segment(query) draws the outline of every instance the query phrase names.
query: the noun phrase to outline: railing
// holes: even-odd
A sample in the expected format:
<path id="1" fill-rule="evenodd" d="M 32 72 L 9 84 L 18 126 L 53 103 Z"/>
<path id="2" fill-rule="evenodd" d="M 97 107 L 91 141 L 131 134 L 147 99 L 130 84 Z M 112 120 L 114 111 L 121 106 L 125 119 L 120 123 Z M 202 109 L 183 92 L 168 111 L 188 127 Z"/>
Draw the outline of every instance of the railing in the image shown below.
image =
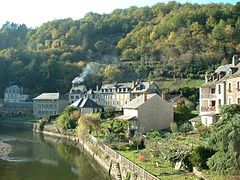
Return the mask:
<path id="1" fill-rule="evenodd" d="M 201 94 L 201 98 L 205 98 L 209 99 L 216 98 L 216 95 L 214 94 Z"/>
<path id="2" fill-rule="evenodd" d="M 119 163 L 123 166 L 128 168 L 134 172 L 142 177 L 143 179 L 148 180 L 157 180 L 159 179 L 142 168 L 132 162 L 115 151 L 110 148 L 101 141 L 96 139 L 96 138 L 90 135 L 89 135 L 91 140 L 99 145 L 99 147 L 111 157 L 112 157 Z"/>
<path id="3" fill-rule="evenodd" d="M 209 112 L 216 111 L 216 107 L 214 106 L 210 107 L 201 107 L 201 111 L 204 112 Z"/>

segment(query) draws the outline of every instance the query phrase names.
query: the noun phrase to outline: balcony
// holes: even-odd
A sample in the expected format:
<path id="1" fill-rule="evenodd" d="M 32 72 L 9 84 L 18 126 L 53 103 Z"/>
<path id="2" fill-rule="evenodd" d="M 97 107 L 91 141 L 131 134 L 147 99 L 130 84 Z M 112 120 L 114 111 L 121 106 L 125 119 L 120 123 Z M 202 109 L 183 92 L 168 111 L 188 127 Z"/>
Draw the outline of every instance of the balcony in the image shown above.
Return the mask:
<path id="1" fill-rule="evenodd" d="M 213 99 L 216 98 L 216 95 L 214 94 L 201 94 L 201 98 L 209 99 Z"/>
<path id="2" fill-rule="evenodd" d="M 214 106 L 210 106 L 208 107 L 201 107 L 201 112 L 212 112 L 216 111 L 216 107 Z"/>

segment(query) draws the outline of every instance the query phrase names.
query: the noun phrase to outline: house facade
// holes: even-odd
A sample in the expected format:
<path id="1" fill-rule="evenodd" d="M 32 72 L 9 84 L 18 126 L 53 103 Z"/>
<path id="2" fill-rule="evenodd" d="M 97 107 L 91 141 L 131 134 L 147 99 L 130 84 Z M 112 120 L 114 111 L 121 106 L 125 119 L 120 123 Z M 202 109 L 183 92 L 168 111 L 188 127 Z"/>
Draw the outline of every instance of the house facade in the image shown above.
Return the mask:
<path id="1" fill-rule="evenodd" d="M 95 102 L 89 98 L 81 98 L 75 102 L 74 103 L 69 106 L 71 106 L 75 107 L 79 109 L 81 114 L 87 114 L 96 113 L 103 112 L 103 110 L 102 106 L 99 105 Z"/>
<path id="2" fill-rule="evenodd" d="M 208 126 L 214 123 L 219 119 L 220 107 L 224 105 L 236 104 L 240 104 L 240 67 L 239 60 L 238 56 L 234 55 L 232 59 L 232 63 L 231 64 L 223 65 L 219 66 L 210 76 L 206 75 L 205 76 L 205 82 L 200 88 L 200 111 L 199 115 L 201 116 L 201 120 L 204 125 Z"/>
<path id="3" fill-rule="evenodd" d="M 61 97 L 59 93 L 44 93 L 40 95 L 33 99 L 33 115 L 36 117 L 42 117 L 42 118 L 46 117 L 50 115 L 56 115 L 61 113 L 68 104 L 68 101 Z"/>
<path id="4" fill-rule="evenodd" d="M 11 85 L 13 86 L 10 86 L 5 89 L 4 96 L 4 103 L 17 103 L 24 102 L 28 101 L 29 97 L 29 95 L 27 95 L 23 94 L 23 88 L 20 88 L 20 87 L 16 85 Z"/>
<path id="5" fill-rule="evenodd" d="M 83 97 L 84 97 L 87 92 L 88 91 L 86 86 L 84 85 L 77 84 L 73 82 L 72 85 L 71 89 L 70 90 L 68 95 L 69 99 L 69 104 L 71 104 Z"/>
<path id="6" fill-rule="evenodd" d="M 159 130 L 164 129 L 170 127 L 170 123 L 172 123 L 174 114 L 173 108 L 172 104 L 169 103 L 157 94 L 143 94 L 129 102 L 129 103 L 123 106 L 123 116 L 118 117 L 118 119 L 127 120 L 129 121 L 129 130 L 134 131 L 136 131 L 140 133 L 145 133 L 150 130 Z"/>
<path id="7" fill-rule="evenodd" d="M 4 115 L 5 116 L 21 116 L 32 115 L 33 109 L 33 103 L 29 101 L 29 95 L 24 94 L 23 92 L 23 88 L 18 86 L 19 85 L 13 85 L 6 88 L 4 94 L 4 98 L 2 103 L 0 103 L 0 114 Z"/>
<path id="8" fill-rule="evenodd" d="M 161 92 L 157 85 L 153 82 L 144 82 L 137 80 L 139 81 L 128 83 L 123 83 L 107 84 L 103 85 L 100 89 L 95 91 L 95 98 L 97 103 L 103 106 L 110 106 L 114 107 L 118 109 L 122 109 L 122 107 L 130 102 L 131 100 L 144 94 L 157 93 L 155 94 L 161 95 Z"/>

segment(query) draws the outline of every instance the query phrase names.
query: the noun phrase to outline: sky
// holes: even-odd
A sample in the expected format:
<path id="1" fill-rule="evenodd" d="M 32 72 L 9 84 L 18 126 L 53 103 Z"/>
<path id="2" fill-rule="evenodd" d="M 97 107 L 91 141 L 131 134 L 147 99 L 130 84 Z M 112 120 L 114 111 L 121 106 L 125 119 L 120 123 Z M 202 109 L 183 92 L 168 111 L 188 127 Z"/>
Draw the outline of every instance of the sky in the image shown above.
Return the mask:
<path id="1" fill-rule="evenodd" d="M 74 20 L 83 18 L 87 12 L 105 13 L 109 13 L 116 9 L 127 8 L 131 6 L 136 6 L 140 7 L 145 6 L 151 6 L 159 2 L 164 2 L 166 3 L 170 0 L 3 0 L 0 5 L 0 27 L 7 21 L 13 22 L 19 24 L 25 24 L 29 27 L 34 28 L 39 26 L 43 23 L 56 19 L 72 18 Z M 239 0 L 202 0 L 199 2 L 199 0 L 177 0 L 178 2 L 183 3 L 188 2 L 193 3 L 204 3 L 202 4 L 211 3 L 230 3 L 235 4 Z"/>

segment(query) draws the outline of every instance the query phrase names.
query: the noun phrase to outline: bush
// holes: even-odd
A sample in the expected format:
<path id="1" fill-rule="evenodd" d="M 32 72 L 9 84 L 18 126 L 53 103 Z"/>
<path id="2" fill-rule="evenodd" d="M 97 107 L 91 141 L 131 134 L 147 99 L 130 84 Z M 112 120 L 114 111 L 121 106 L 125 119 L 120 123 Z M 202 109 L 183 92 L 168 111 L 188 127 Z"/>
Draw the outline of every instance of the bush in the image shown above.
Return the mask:
<path id="1" fill-rule="evenodd" d="M 111 144 L 110 143 L 110 147 L 115 150 L 129 150 L 129 145 L 130 147 L 129 143 L 123 142 L 115 142 Z"/>
<path id="2" fill-rule="evenodd" d="M 145 147 L 144 141 L 142 137 L 138 137 L 134 138 L 134 139 L 131 144 L 130 148 L 136 150 L 144 149 Z"/>
<path id="3" fill-rule="evenodd" d="M 151 131 L 148 131 L 146 135 L 148 137 L 146 138 L 153 139 L 160 139 L 161 137 L 161 135 L 159 131 L 153 130 L 149 130 Z"/>
<path id="4" fill-rule="evenodd" d="M 177 132 L 178 130 L 178 125 L 174 122 L 170 124 L 170 128 L 173 133 Z"/>
<path id="5" fill-rule="evenodd" d="M 191 154 L 191 161 L 194 166 L 199 168 L 202 169 L 208 169 L 207 162 L 208 159 L 215 154 L 215 151 L 210 148 L 207 148 L 203 146 L 199 146 L 193 150 Z"/>
<path id="6" fill-rule="evenodd" d="M 183 133 L 187 133 L 192 130 L 192 128 L 191 124 L 187 122 L 187 123 L 182 124 L 179 128 L 179 131 Z"/>
<path id="7" fill-rule="evenodd" d="M 56 122 L 54 122 L 62 128 L 65 129 L 72 129 L 76 128 L 78 119 L 79 119 L 80 115 L 80 113 L 78 109 L 74 107 L 73 107 L 69 106 L 71 107 L 67 107 L 61 115 L 57 117 Z"/>

